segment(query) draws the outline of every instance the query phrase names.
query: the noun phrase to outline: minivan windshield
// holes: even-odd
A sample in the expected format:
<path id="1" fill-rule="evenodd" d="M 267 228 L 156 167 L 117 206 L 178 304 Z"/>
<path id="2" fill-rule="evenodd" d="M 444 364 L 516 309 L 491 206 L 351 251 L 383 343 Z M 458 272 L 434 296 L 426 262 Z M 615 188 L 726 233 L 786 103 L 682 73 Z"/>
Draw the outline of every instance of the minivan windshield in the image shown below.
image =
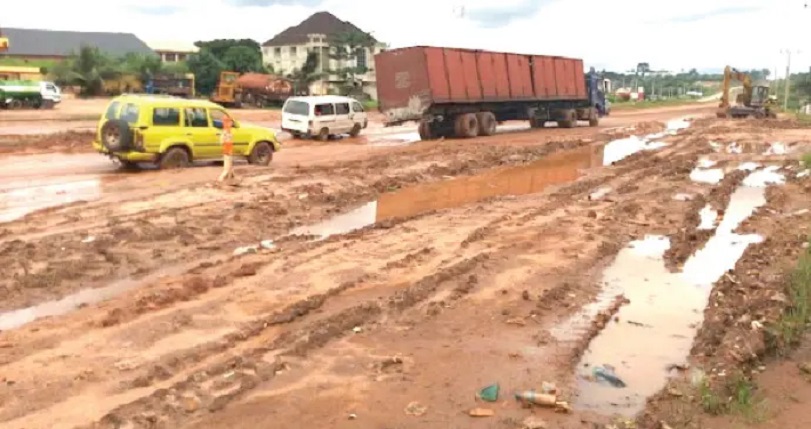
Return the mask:
<path id="1" fill-rule="evenodd" d="M 298 115 L 302 115 L 306 116 L 309 115 L 309 104 L 303 101 L 289 100 L 284 107 L 283 112 Z"/>

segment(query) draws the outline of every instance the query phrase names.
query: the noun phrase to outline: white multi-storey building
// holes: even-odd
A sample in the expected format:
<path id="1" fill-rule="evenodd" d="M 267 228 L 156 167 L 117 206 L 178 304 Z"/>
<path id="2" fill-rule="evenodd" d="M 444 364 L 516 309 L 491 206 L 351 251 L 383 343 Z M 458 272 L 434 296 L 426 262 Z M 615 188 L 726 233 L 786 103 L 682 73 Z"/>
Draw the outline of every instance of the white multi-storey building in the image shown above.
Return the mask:
<path id="1" fill-rule="evenodd" d="M 304 65 L 309 52 L 314 52 L 318 55 L 319 63 L 319 71 L 324 73 L 346 67 L 363 66 L 369 70 L 367 74 L 355 76 L 365 93 L 375 99 L 377 98 L 373 56 L 386 49 L 386 45 L 375 41 L 372 47 L 363 49 L 352 62 L 354 64 L 338 64 L 337 60 L 330 58 L 330 42 L 332 38 L 342 33 L 351 32 L 364 32 L 350 22 L 343 21 L 328 12 L 318 12 L 297 25 L 288 28 L 263 44 L 262 48 L 264 62 L 272 67 L 275 73 L 286 76 Z M 336 91 L 343 82 L 335 75 L 330 75 L 322 80 L 311 85 L 310 92 L 314 94 L 324 95 Z"/>

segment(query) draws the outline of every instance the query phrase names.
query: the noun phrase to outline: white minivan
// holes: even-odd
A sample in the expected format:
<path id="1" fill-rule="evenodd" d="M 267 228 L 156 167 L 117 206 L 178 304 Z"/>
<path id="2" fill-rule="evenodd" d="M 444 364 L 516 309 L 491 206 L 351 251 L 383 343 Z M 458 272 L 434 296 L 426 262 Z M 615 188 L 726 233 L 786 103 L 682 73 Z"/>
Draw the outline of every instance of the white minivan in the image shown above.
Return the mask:
<path id="1" fill-rule="evenodd" d="M 287 98 L 282 110 L 282 130 L 290 133 L 296 137 L 314 137 L 325 142 L 330 136 L 345 134 L 355 137 L 360 134 L 361 130 L 368 126 L 367 116 L 360 102 L 350 97 L 336 96 L 304 96 Z"/>

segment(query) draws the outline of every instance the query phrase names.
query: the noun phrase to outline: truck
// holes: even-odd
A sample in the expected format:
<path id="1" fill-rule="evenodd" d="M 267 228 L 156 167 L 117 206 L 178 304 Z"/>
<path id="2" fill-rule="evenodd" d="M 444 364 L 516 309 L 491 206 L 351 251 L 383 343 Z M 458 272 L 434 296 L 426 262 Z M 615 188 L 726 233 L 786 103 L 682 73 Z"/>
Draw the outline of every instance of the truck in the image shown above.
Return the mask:
<path id="1" fill-rule="evenodd" d="M 443 137 L 465 138 L 494 135 L 497 124 L 510 120 L 528 120 L 532 128 L 542 128 L 549 122 L 556 122 L 559 127 L 569 128 L 577 126 L 578 121 L 588 121 L 590 126 L 597 126 L 600 118 L 608 113 L 602 79 L 593 69 L 585 74 L 582 60 L 555 56 L 521 54 L 440 47 L 416 46 L 385 51 L 375 55 L 375 64 L 379 109 L 386 117 L 386 125 L 395 125 L 417 120 L 420 139 L 427 140 Z"/>
<path id="2" fill-rule="evenodd" d="M 240 74 L 232 71 L 226 71 L 221 74 L 215 94 L 211 97 L 211 101 L 227 107 L 240 107 L 244 105 L 259 107 L 265 107 L 275 104 L 281 105 L 288 98 L 294 95 L 292 80 L 269 74 L 251 73 Z"/>
<path id="3" fill-rule="evenodd" d="M 50 82 L 23 80 L 6 80 L 0 82 L 0 109 L 20 109 L 24 108 L 45 109 L 53 108 L 57 104 L 61 102 L 61 91 L 54 83 Z"/>
<path id="4" fill-rule="evenodd" d="M 195 95 L 195 75 L 192 73 L 187 73 L 183 74 L 157 74 L 147 81 L 145 88 L 145 92 L 151 94 L 159 94 L 175 96 L 186 98 L 193 98 Z"/>

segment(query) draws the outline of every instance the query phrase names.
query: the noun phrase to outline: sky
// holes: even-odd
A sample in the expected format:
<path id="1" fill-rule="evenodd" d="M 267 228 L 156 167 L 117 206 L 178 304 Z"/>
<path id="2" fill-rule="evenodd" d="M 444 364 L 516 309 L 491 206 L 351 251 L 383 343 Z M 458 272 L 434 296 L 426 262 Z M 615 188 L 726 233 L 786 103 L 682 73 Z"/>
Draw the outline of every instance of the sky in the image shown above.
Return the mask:
<path id="1" fill-rule="evenodd" d="M 287 27 L 296 25 L 312 13 L 325 10 L 353 23 L 393 48 L 417 45 L 445 46 L 555 55 L 583 58 L 587 66 L 616 71 L 629 71 L 639 62 L 648 62 L 653 70 L 721 69 L 728 64 L 741 69 L 765 68 L 784 76 L 787 56 L 781 50 L 792 51 L 792 71 L 808 70 L 811 65 L 811 47 L 807 42 L 811 36 L 804 23 L 811 22 L 811 0 L 434 0 L 350 0 L 39 0 L 14 3 L 14 8 L 3 8 L 0 26 L 63 30 L 133 32 L 144 41 L 192 41 L 219 38 L 252 38 L 262 43 Z"/>

